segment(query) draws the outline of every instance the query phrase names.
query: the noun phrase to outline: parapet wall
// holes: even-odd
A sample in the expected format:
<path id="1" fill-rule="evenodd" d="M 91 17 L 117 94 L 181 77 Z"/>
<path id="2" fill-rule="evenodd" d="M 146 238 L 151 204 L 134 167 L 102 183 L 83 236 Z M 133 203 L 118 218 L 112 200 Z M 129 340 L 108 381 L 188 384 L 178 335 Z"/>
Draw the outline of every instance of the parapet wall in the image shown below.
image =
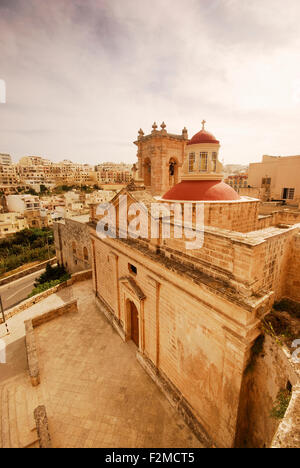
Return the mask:
<path id="1" fill-rule="evenodd" d="M 61 290 L 75 283 L 87 280 L 92 278 L 92 270 L 87 270 L 72 275 L 71 279 L 56 286 L 47 290 L 28 299 L 24 301 L 20 304 L 12 308 L 5 311 L 5 316 L 6 320 L 23 311 L 31 307 L 31 306 L 40 302 L 49 296 L 56 293 Z M 3 323 L 2 317 L 0 317 L 0 324 Z"/>
<path id="2" fill-rule="evenodd" d="M 56 257 L 54 257 L 46 261 L 39 263 L 38 264 L 19 272 L 5 277 L 1 279 L 0 280 L 0 286 L 2 286 L 23 277 L 40 270 L 46 267 L 46 266 L 49 262 L 52 265 L 56 263 L 57 261 Z"/>
<path id="3" fill-rule="evenodd" d="M 291 250 L 289 260 L 287 267 L 287 272 L 285 284 L 285 296 L 295 301 L 300 302 L 300 234 L 294 236 L 293 241 L 291 245 Z"/>
<path id="4" fill-rule="evenodd" d="M 256 200 L 248 200 L 250 201 L 244 200 L 233 202 L 224 202 L 204 203 L 204 222 L 205 226 L 211 226 L 238 232 L 249 232 L 255 230 L 256 228 L 259 211 L 260 202 Z"/>

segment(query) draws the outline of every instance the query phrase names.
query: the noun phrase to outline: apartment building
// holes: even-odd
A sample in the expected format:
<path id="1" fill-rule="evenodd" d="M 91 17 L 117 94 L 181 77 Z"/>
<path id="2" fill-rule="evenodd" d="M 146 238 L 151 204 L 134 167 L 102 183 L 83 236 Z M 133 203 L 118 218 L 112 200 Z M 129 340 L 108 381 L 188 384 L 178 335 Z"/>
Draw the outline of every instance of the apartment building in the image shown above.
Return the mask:
<path id="1" fill-rule="evenodd" d="M 8 166 L 12 164 L 12 159 L 10 155 L 8 154 L 0 153 L 0 165 L 3 165 Z"/>
<path id="2" fill-rule="evenodd" d="M 25 217 L 19 213 L 13 212 L 9 212 L 7 213 L 0 213 L 0 238 L 3 238 L 16 233 L 17 232 L 22 230 L 28 227 L 28 225 L 27 221 Z"/>
<path id="3" fill-rule="evenodd" d="M 300 155 L 294 156 L 274 156 L 264 155 L 261 163 L 253 163 L 249 165 L 249 173 L 248 182 L 251 187 L 263 189 L 267 200 L 285 200 L 287 204 L 298 204 L 300 201 L 300 181 L 299 177 L 300 169 Z"/>

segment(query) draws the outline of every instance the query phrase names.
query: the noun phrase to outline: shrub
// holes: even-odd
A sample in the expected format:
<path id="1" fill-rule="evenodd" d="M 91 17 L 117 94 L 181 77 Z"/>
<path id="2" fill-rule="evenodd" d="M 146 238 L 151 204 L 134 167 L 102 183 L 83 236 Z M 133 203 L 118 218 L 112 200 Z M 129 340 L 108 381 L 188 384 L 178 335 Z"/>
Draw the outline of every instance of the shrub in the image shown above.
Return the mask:
<path id="1" fill-rule="evenodd" d="M 65 269 L 64 266 L 60 266 L 59 263 L 57 266 L 53 266 L 52 267 L 50 263 L 48 263 L 45 271 L 38 279 L 35 284 L 35 288 L 36 287 L 41 284 L 60 279 L 61 278 L 66 276 L 70 277 L 68 273 Z"/>
<path id="2" fill-rule="evenodd" d="M 291 399 L 292 393 L 287 389 L 281 389 L 278 394 L 275 402 L 274 406 L 271 411 L 270 416 L 275 419 L 281 419 L 283 418 L 288 407 Z"/>
<path id="3" fill-rule="evenodd" d="M 56 286 L 59 284 L 64 282 L 68 280 L 71 276 L 66 272 L 65 274 L 60 277 L 60 278 L 38 284 L 35 283 L 35 286 L 31 293 L 29 294 L 28 298 L 32 297 L 43 292 Z"/>

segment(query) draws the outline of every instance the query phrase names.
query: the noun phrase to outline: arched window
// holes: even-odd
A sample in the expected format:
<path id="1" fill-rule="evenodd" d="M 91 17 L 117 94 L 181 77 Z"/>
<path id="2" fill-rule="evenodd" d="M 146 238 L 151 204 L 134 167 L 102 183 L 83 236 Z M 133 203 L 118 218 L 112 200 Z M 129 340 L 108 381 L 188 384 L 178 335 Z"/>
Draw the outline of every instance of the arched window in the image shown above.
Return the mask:
<path id="1" fill-rule="evenodd" d="M 206 152 L 200 152 L 200 164 L 199 168 L 201 172 L 205 172 L 207 171 L 208 163 L 208 153 Z"/>
<path id="2" fill-rule="evenodd" d="M 150 159 L 146 159 L 144 163 L 144 182 L 145 186 L 151 186 L 151 163 Z"/>
<path id="3" fill-rule="evenodd" d="M 76 243 L 73 241 L 72 244 L 72 249 L 73 255 L 76 255 L 77 251 Z"/>
<path id="4" fill-rule="evenodd" d="M 189 172 L 193 172 L 194 171 L 195 159 L 195 153 L 190 153 L 189 156 Z"/>
<path id="5" fill-rule="evenodd" d="M 177 161 L 173 158 L 172 157 L 169 161 L 169 185 L 172 186 L 178 183 L 178 166 Z"/>
<path id="6" fill-rule="evenodd" d="M 214 152 L 212 154 L 212 172 L 216 172 L 217 168 L 217 154 L 218 153 Z"/>
<path id="7" fill-rule="evenodd" d="M 88 250 L 85 246 L 83 249 L 84 260 L 88 261 L 87 260 L 89 259 L 88 254 Z"/>

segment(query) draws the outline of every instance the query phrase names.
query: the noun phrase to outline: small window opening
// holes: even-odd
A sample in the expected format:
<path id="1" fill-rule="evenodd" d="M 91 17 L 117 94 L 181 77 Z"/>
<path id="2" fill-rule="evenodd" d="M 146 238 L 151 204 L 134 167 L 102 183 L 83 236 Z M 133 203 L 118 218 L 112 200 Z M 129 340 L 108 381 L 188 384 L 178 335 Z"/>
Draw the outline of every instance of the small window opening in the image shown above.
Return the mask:
<path id="1" fill-rule="evenodd" d="M 292 385 L 290 381 L 288 379 L 286 386 L 286 388 L 291 394 L 292 390 Z"/>
<path id="2" fill-rule="evenodd" d="M 130 272 L 136 275 L 137 273 L 137 268 L 133 265 L 129 263 L 128 266 L 129 272 Z"/>

